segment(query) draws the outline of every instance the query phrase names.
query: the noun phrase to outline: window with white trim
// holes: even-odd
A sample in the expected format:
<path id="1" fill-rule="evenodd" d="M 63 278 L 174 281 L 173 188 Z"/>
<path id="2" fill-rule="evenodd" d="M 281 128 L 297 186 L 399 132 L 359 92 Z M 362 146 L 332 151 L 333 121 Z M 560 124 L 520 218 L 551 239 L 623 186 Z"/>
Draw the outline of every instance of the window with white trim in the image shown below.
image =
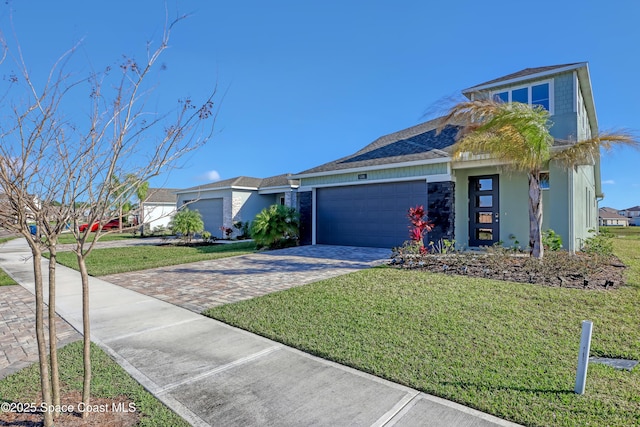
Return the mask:
<path id="1" fill-rule="evenodd" d="M 551 81 L 545 81 L 547 82 L 538 83 L 526 86 L 518 87 L 502 91 L 492 93 L 492 98 L 504 102 L 518 102 L 530 105 L 540 105 L 552 114 L 553 114 L 552 96 L 552 86 Z"/>

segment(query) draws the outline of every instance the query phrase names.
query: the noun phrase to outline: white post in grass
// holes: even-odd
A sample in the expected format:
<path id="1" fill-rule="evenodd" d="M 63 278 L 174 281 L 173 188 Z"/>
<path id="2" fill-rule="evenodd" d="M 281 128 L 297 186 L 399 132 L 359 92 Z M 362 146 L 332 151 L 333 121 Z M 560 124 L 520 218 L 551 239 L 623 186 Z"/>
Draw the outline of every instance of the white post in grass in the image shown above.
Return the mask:
<path id="1" fill-rule="evenodd" d="M 577 371 L 576 381 L 574 390 L 576 394 L 584 394 L 585 390 L 587 371 L 589 360 L 590 348 L 593 324 L 591 321 L 586 320 L 582 322 L 582 329 Z"/>

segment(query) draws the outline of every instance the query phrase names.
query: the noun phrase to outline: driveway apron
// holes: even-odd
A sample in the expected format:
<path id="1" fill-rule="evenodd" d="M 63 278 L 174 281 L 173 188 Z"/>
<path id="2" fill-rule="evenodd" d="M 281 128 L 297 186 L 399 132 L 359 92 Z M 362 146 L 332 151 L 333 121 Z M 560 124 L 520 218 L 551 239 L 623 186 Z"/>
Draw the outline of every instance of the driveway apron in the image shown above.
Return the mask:
<path id="1" fill-rule="evenodd" d="M 186 309 L 96 278 L 91 278 L 91 339 L 106 351 L 139 382 L 168 406 L 194 426 L 308 426 L 380 426 L 384 425 L 465 426 L 509 426 L 513 424 L 474 410 L 304 353 L 278 343 L 229 326 Z M 256 286 L 265 287 L 264 294 L 280 285 L 267 283 L 270 271 L 275 282 L 286 280 L 292 287 L 299 283 L 288 276 L 299 274 L 311 281 L 326 277 L 325 269 L 340 269 L 330 274 L 336 275 L 366 267 L 380 258 L 343 259 L 330 249 L 320 247 L 315 257 L 312 249 L 295 248 L 287 252 L 249 255 L 249 264 L 237 264 L 234 270 L 218 271 L 219 262 L 174 267 L 177 276 L 166 276 L 173 287 L 182 287 L 193 269 L 195 274 L 217 274 L 220 279 L 261 277 Z M 74 270 L 58 266 L 57 312 L 75 328 L 81 330 L 81 287 L 79 274 Z M 24 240 L 13 240 L 0 247 L 0 266 L 6 270 L 25 288 L 33 293 L 33 277 L 30 264 L 23 261 L 28 251 Z M 343 248 L 344 253 L 357 253 L 356 249 Z M 240 291 L 238 299 L 251 297 Z M 185 282 L 171 282 L 180 275 Z M 284 272 L 272 266 L 279 263 Z M 191 310 L 201 310 L 196 303 Z M 251 268 L 249 275 L 242 268 Z"/>

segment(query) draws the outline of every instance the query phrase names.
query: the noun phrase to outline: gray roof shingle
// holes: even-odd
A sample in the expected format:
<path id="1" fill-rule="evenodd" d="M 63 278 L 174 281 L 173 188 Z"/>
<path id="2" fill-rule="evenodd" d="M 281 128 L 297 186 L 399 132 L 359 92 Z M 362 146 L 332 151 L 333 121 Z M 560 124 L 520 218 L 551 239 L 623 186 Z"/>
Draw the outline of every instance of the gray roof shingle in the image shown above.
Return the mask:
<path id="1" fill-rule="evenodd" d="M 144 201 L 146 203 L 176 203 L 176 193 L 179 189 L 165 188 L 149 188 L 147 192 L 147 196 Z"/>
<path id="2" fill-rule="evenodd" d="M 437 134 L 436 129 L 440 121 L 436 119 L 379 138 L 354 154 L 342 158 L 299 173 L 300 175 L 356 168 L 414 161 L 444 158 L 449 156 L 459 128 L 450 125 Z"/>
<path id="3" fill-rule="evenodd" d="M 197 190 L 211 190 L 234 187 L 239 187 L 255 189 L 260 189 L 268 187 L 291 186 L 299 185 L 299 181 L 295 179 L 291 178 L 291 173 L 264 178 L 259 178 L 243 176 L 236 177 L 214 182 L 207 184 L 196 186 L 181 190 L 177 190 L 178 193 L 189 191 L 189 192 Z"/>
<path id="4" fill-rule="evenodd" d="M 278 187 L 285 186 L 294 186 L 299 185 L 299 180 L 293 179 L 291 173 L 283 174 L 262 179 L 262 181 L 259 188 Z"/>
<path id="5" fill-rule="evenodd" d="M 606 207 L 604 207 L 599 209 L 599 217 L 605 219 L 627 219 L 627 218 L 621 215 L 619 215 L 615 209 Z"/>

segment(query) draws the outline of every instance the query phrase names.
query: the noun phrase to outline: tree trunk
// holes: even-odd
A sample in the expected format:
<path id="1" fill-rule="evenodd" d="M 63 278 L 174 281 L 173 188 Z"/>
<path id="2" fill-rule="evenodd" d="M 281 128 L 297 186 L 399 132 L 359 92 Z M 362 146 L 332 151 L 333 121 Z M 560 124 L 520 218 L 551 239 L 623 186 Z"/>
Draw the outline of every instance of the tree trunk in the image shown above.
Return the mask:
<path id="1" fill-rule="evenodd" d="M 44 308 L 43 281 L 41 261 L 41 251 L 34 246 L 32 248 L 35 288 L 36 318 L 36 334 L 39 360 L 42 398 L 44 404 L 50 407 L 51 403 L 51 384 L 49 374 L 48 361 L 45 337 L 44 332 Z M 53 426 L 53 417 L 51 411 L 44 411 L 44 423 L 45 427 Z"/>
<path id="2" fill-rule="evenodd" d="M 58 364 L 57 345 L 56 316 L 56 307 L 55 303 L 56 295 L 56 282 L 55 278 L 56 270 L 56 249 L 54 244 L 49 247 L 50 252 L 49 265 L 49 298 L 48 305 L 49 327 L 49 345 L 51 372 L 52 402 L 55 407 L 60 407 L 60 402 L 59 368 Z"/>
<path id="3" fill-rule="evenodd" d="M 529 226 L 530 230 L 529 235 L 529 244 L 531 256 L 540 259 L 542 259 L 544 255 L 544 248 L 542 244 L 542 225 L 543 211 L 540 184 L 539 171 L 533 171 L 528 174 L 529 190 Z"/>
<path id="4" fill-rule="evenodd" d="M 90 393 L 91 371 L 90 348 L 91 341 L 90 336 L 89 298 L 89 278 L 86 267 L 85 256 L 81 254 L 77 254 L 78 264 L 81 276 L 82 286 L 82 305 L 83 327 L 83 362 L 84 370 L 83 387 L 82 400 L 85 407 L 90 406 Z M 86 411 L 82 413 L 82 418 L 86 418 L 90 414 Z"/>

